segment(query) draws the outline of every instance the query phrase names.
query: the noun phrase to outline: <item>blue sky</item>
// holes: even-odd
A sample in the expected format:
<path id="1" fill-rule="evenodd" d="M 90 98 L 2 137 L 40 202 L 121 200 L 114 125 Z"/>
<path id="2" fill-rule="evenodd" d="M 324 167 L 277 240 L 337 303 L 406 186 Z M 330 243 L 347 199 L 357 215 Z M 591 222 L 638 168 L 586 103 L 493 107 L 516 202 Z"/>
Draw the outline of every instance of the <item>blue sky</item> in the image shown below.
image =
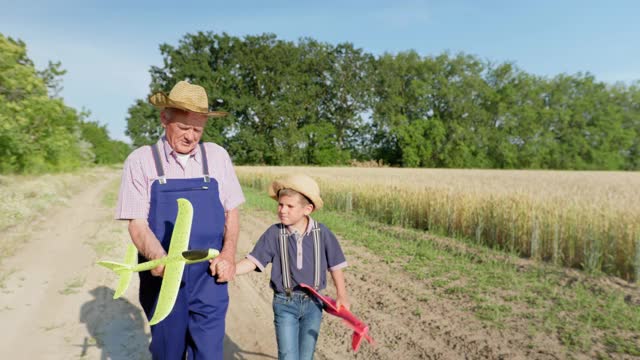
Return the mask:
<path id="1" fill-rule="evenodd" d="M 134 1 L 68 1 L 0 0 L 0 33 L 26 42 L 29 54 L 38 69 L 44 68 L 49 60 L 60 61 L 67 73 L 63 78 L 63 98 L 68 106 L 92 111 L 91 119 L 107 125 L 112 138 L 128 141 L 125 135 L 127 109 L 138 99 L 147 98 L 150 79 L 148 69 L 163 64 L 158 45 L 164 43 L 176 45 L 184 34 L 200 31 L 225 32 L 234 36 L 274 33 L 281 39 L 295 41 L 304 36 L 334 44 L 348 41 L 372 54 L 393 53 L 412 49 L 424 56 L 463 52 L 496 62 L 511 61 L 526 72 L 550 77 L 563 73 L 591 72 L 599 80 L 608 82 L 640 80 L 640 1 L 627 0 L 591 1 L 558 0 L 516 1 L 473 0 L 427 1 L 414 0 L 376 1 L 251 1 L 245 0 L 223 1 Z"/>

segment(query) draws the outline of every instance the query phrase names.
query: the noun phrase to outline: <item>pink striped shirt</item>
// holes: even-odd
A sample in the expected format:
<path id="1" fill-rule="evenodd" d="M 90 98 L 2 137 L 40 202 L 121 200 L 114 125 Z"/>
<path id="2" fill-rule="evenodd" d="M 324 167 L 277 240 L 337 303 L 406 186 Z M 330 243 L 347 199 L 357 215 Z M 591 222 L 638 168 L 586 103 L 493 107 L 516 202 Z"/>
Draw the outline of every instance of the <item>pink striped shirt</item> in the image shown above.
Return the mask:
<path id="1" fill-rule="evenodd" d="M 151 185 L 158 177 L 152 153 L 151 146 L 143 146 L 133 151 L 125 161 L 115 216 L 116 219 L 148 219 Z M 245 200 L 231 160 L 226 150 L 217 144 L 211 143 L 204 143 L 206 151 L 210 177 L 219 183 L 219 194 L 222 205 L 227 212 L 242 204 Z M 202 177 L 202 155 L 198 146 L 191 152 L 185 167 L 177 160 L 176 152 L 171 148 L 164 136 L 158 141 L 162 165 L 167 179 L 190 178 Z"/>

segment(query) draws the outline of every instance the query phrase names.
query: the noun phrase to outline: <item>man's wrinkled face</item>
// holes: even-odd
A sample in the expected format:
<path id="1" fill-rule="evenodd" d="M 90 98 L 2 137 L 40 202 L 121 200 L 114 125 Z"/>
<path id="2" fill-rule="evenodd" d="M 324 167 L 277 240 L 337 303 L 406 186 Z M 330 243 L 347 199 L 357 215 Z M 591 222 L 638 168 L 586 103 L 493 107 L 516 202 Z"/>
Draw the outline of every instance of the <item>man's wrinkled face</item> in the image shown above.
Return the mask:
<path id="1" fill-rule="evenodd" d="M 207 116 L 202 114 L 176 109 L 166 109 L 161 112 L 161 119 L 162 125 L 165 129 L 166 133 L 166 139 L 174 151 L 183 154 L 188 154 L 196 147 L 202 137 L 204 128 L 207 120 Z"/>

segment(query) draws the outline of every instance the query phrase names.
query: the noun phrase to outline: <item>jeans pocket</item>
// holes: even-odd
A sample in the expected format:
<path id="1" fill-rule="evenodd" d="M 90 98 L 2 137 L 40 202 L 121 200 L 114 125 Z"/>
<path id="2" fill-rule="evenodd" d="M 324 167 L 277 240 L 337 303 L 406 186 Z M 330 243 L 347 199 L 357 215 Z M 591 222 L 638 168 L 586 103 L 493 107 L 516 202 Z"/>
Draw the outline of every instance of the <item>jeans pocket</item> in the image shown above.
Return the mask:
<path id="1" fill-rule="evenodd" d="M 290 302 L 290 298 L 283 294 L 277 293 L 275 293 L 273 299 L 273 304 L 276 305 L 284 305 L 289 303 Z"/>

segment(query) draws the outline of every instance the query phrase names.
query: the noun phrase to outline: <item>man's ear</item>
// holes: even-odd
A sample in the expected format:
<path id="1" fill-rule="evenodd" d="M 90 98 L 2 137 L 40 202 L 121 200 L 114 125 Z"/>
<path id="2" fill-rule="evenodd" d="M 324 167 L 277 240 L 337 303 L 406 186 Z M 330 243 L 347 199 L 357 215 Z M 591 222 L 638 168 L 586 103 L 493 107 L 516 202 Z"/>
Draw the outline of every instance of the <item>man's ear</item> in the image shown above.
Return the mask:
<path id="1" fill-rule="evenodd" d="M 165 109 L 162 109 L 160 113 L 160 118 L 162 127 L 166 129 L 166 127 L 169 122 L 168 115 Z"/>

